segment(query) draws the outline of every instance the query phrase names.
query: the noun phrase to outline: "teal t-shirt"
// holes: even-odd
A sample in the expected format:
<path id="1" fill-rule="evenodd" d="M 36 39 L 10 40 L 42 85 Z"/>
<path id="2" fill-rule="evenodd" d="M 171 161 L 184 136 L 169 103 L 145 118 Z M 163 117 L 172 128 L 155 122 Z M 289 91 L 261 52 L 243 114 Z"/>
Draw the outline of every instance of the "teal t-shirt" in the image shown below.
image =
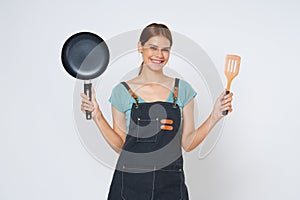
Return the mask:
<path id="1" fill-rule="evenodd" d="M 119 83 L 112 90 L 111 97 L 110 95 L 109 101 L 115 108 L 121 112 L 125 113 L 126 121 L 126 134 L 128 133 L 130 120 L 132 103 L 135 103 L 135 100 L 128 91 L 126 87 L 123 84 Z M 182 108 L 189 103 L 191 99 L 195 97 L 197 93 L 192 87 L 189 83 L 184 80 L 180 79 L 179 81 L 178 88 L 178 96 L 177 103 L 179 106 L 181 113 L 181 117 L 182 115 Z M 173 87 L 168 98 L 165 102 L 173 102 L 173 98 L 174 86 Z M 140 104 L 141 103 L 145 102 L 143 99 L 138 96 L 138 100 Z"/>

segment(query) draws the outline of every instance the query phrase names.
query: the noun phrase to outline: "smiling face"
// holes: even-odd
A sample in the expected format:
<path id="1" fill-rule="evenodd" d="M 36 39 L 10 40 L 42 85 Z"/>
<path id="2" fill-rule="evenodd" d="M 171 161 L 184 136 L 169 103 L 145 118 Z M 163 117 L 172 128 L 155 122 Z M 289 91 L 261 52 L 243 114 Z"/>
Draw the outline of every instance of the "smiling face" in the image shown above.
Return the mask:
<path id="1" fill-rule="evenodd" d="M 162 36 L 152 36 L 143 46 L 139 41 L 138 48 L 140 53 L 142 53 L 143 57 L 143 63 L 151 69 L 156 71 L 162 69 L 168 61 L 170 54 L 170 42 L 166 37 Z"/>

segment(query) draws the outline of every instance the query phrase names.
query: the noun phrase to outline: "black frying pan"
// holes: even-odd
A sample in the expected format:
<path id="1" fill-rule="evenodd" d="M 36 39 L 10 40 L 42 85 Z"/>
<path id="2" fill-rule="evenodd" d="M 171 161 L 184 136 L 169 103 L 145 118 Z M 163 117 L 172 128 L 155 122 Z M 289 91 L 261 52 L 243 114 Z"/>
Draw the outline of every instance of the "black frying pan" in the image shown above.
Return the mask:
<path id="1" fill-rule="evenodd" d="M 90 80 L 95 78 L 101 75 L 106 69 L 109 62 L 109 50 L 104 40 L 96 34 L 88 32 L 80 32 L 75 34 L 68 38 L 64 44 L 62 49 L 61 56 L 62 63 L 66 71 L 73 77 L 78 79 L 85 80 L 84 85 L 84 92 L 89 98 L 91 101 L 91 88 L 92 84 Z M 86 119 L 92 119 L 91 112 L 86 111 Z"/>

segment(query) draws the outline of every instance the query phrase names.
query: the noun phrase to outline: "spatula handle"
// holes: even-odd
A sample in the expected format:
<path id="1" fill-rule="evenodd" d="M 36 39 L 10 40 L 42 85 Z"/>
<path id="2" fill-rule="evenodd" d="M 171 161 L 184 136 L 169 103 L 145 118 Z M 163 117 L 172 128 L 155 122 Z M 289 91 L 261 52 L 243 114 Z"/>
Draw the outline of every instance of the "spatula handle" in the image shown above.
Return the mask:
<path id="1" fill-rule="evenodd" d="M 228 110 L 224 110 L 226 111 L 222 111 L 222 113 L 225 117 L 228 113 Z M 226 89 L 226 94 L 225 95 L 229 94 L 231 92 L 227 90 Z"/>
<path id="2" fill-rule="evenodd" d="M 92 97 L 91 90 L 92 83 L 84 83 L 84 93 L 88 96 L 90 101 L 91 101 Z M 86 118 L 87 120 L 91 120 L 92 116 L 91 112 L 86 110 Z"/>

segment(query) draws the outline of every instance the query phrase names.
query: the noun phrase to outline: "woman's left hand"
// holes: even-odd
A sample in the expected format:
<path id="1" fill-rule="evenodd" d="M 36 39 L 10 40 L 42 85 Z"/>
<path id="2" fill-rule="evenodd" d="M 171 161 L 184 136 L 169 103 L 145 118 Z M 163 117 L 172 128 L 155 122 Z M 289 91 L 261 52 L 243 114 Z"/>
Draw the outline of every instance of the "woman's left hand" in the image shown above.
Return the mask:
<path id="1" fill-rule="evenodd" d="M 228 110 L 228 115 L 231 111 L 232 113 L 232 105 L 231 105 L 233 93 L 231 91 L 230 93 L 226 95 L 226 90 L 224 90 L 218 98 L 216 102 L 215 103 L 212 113 L 212 119 L 216 121 L 216 122 L 220 120 L 220 119 L 225 116 L 221 113 L 224 111 Z"/>

